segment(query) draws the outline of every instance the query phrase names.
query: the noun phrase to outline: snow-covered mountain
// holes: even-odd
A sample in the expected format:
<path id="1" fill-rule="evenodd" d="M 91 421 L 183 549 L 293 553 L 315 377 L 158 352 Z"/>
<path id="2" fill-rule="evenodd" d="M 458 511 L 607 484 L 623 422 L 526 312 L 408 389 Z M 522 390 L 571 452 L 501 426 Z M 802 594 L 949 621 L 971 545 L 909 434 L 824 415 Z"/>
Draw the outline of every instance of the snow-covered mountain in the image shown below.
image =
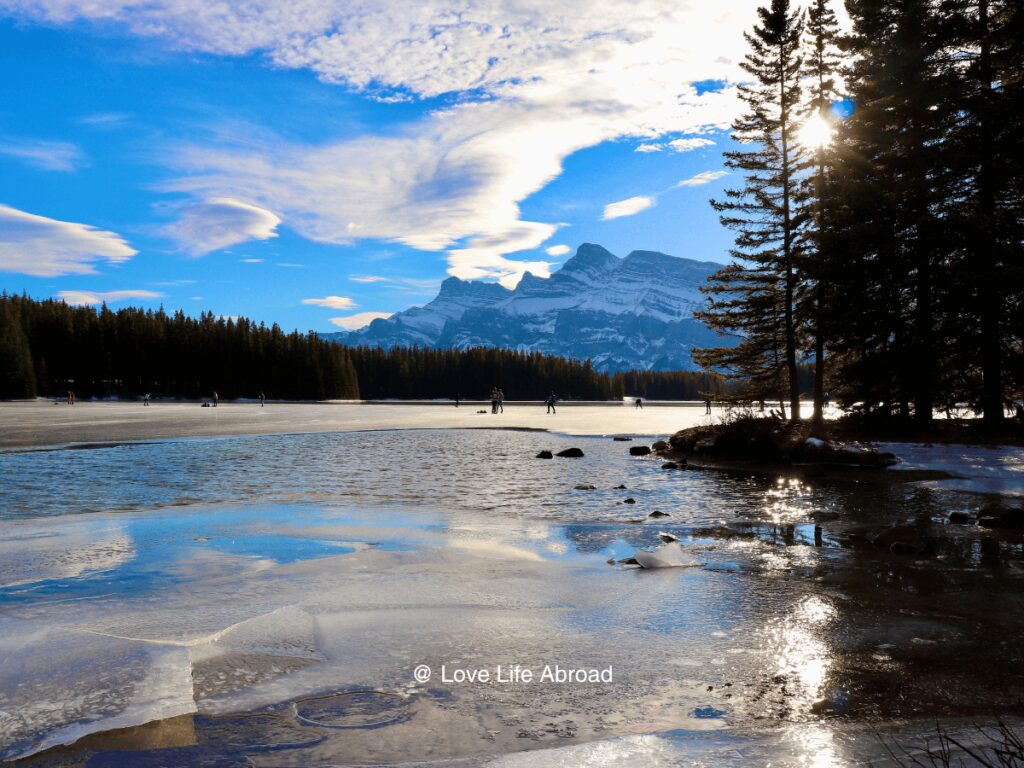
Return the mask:
<path id="1" fill-rule="evenodd" d="M 554 354 L 579 359 L 591 358 L 597 369 L 610 372 L 632 369 L 667 370 L 694 369 L 691 348 L 719 345 L 723 340 L 691 315 L 705 302 L 698 289 L 721 264 L 674 257 L 657 252 L 635 251 L 620 259 L 599 245 L 585 244 L 549 279 L 526 273 L 514 291 L 495 283 L 465 281 L 452 277 L 443 282 L 438 296 L 431 302 L 373 322 L 359 331 L 327 335 L 347 345 L 460 347 L 493 346 Z"/>

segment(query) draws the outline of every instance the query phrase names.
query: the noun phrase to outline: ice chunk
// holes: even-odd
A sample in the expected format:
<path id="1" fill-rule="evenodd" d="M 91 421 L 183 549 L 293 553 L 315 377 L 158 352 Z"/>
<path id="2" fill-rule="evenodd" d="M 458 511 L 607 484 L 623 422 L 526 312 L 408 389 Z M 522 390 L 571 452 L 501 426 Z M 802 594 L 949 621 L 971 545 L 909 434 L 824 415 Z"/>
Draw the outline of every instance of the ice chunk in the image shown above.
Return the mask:
<path id="1" fill-rule="evenodd" d="M 649 569 L 675 567 L 693 567 L 700 566 L 701 562 L 694 557 L 686 553 L 676 544 L 669 544 L 653 552 L 639 550 L 635 552 L 633 556 L 641 567 Z"/>
<path id="2" fill-rule="evenodd" d="M 13 639 L 8 633 L 3 641 L 4 663 L 0 669 L 0 759 L 12 759 L 54 746 L 70 743 L 89 733 L 131 726 L 195 711 L 188 649 L 133 642 L 60 628 L 41 630 L 28 629 Z M 17 655 L 6 652 L 10 643 L 19 645 Z"/>

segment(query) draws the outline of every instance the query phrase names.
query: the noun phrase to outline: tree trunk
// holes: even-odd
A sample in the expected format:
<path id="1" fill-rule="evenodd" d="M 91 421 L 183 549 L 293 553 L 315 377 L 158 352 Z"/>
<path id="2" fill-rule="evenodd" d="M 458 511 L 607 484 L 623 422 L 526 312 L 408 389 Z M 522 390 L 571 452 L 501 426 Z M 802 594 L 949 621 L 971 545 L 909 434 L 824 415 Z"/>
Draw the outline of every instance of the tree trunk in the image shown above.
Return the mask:
<path id="1" fill-rule="evenodd" d="M 979 77 L 981 90 L 978 107 L 979 134 L 978 149 L 981 158 L 978 169 L 979 237 L 975 240 L 976 254 L 976 273 L 979 284 L 978 296 L 981 339 L 981 359 L 983 379 L 982 406 L 984 423 L 988 426 L 997 426 L 1003 419 L 1002 367 L 1000 341 L 1000 320 L 1002 313 L 1002 301 L 997 275 L 996 239 L 993 232 L 995 221 L 995 196 L 994 192 L 991 126 L 992 73 L 988 10 L 988 0 L 979 0 L 979 15 L 978 24 L 980 48 Z"/>

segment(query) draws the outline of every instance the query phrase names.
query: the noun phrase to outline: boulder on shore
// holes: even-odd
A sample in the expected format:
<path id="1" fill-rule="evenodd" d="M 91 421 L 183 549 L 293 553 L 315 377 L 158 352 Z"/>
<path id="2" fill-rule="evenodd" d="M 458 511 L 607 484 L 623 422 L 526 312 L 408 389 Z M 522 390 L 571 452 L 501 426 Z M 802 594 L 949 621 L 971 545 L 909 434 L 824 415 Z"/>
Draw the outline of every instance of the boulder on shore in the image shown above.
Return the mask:
<path id="1" fill-rule="evenodd" d="M 838 442 L 825 440 L 809 434 L 815 426 L 806 422 L 791 423 L 774 418 L 747 416 L 722 424 L 694 427 L 677 432 L 670 439 L 670 452 L 667 457 L 675 460 L 681 456 L 695 456 L 713 461 L 746 462 L 764 465 L 810 465 L 809 474 L 822 474 L 827 467 L 848 467 L 882 469 L 898 462 L 897 456 L 854 442 Z"/>
<path id="2" fill-rule="evenodd" d="M 651 453 L 651 448 L 647 446 L 632 446 L 629 450 L 629 454 L 633 456 L 643 456 L 647 455 Z"/>
<path id="3" fill-rule="evenodd" d="M 572 447 L 558 452 L 555 456 L 566 458 L 579 458 L 584 457 L 584 452 L 580 449 L 576 447 Z"/>
<path id="4" fill-rule="evenodd" d="M 669 449 L 670 447 L 669 443 L 663 440 L 659 440 L 654 442 L 651 447 L 653 451 L 658 452 L 665 451 Z"/>
<path id="5" fill-rule="evenodd" d="M 1024 508 L 1011 507 L 1002 501 L 992 501 L 983 505 L 978 514 L 978 524 L 984 527 L 995 529 L 1018 530 L 1024 530 Z"/>

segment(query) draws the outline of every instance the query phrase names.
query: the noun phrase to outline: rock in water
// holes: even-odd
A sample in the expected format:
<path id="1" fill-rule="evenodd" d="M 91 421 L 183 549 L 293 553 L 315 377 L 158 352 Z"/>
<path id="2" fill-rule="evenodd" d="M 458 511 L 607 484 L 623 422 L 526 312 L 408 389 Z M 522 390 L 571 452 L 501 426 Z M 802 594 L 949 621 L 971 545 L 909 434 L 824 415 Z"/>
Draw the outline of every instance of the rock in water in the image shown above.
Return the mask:
<path id="1" fill-rule="evenodd" d="M 627 487 L 623 484 L 620 484 L 620 485 L 615 488 L 621 490 L 627 489 L 625 488 Z"/>
<path id="2" fill-rule="evenodd" d="M 647 455 L 651 453 L 650 447 L 646 446 L 632 446 L 629 450 L 629 454 L 633 456 L 643 456 Z"/>
<path id="3" fill-rule="evenodd" d="M 667 532 L 659 531 L 658 535 L 661 540 L 666 543 L 678 542 L 678 537 L 672 534 Z"/>
<path id="4" fill-rule="evenodd" d="M 657 518 L 670 516 L 669 513 L 666 513 L 659 510 L 655 510 L 648 515 L 652 518 Z"/>
<path id="5" fill-rule="evenodd" d="M 628 504 L 635 504 L 636 502 L 635 498 L 629 497 L 631 498 L 626 498 L 623 502 L 623 503 Z"/>
<path id="6" fill-rule="evenodd" d="M 1024 508 L 1013 508 L 1001 501 L 987 502 L 978 512 L 978 524 L 984 527 L 996 529 L 1003 529 L 1020 530 L 1024 529 Z"/>
<path id="7" fill-rule="evenodd" d="M 558 457 L 571 458 L 579 458 L 584 457 L 584 452 L 580 449 L 576 447 L 572 447 L 561 451 L 556 454 Z"/>
<path id="8" fill-rule="evenodd" d="M 573 488 L 576 490 L 595 490 L 596 486 L 589 484 L 578 484 Z"/>
<path id="9" fill-rule="evenodd" d="M 971 521 L 971 516 L 965 512 L 952 512 L 948 517 L 948 522 L 952 524 L 969 524 Z"/>
<path id="10" fill-rule="evenodd" d="M 668 450 L 670 446 L 665 440 L 659 440 L 651 445 L 652 450 L 657 451 L 661 451 Z"/>
<path id="11" fill-rule="evenodd" d="M 919 554 L 925 550 L 927 544 L 918 535 L 915 528 L 908 524 L 900 524 L 887 529 L 874 536 L 871 540 L 875 545 L 887 548 L 895 554 Z"/>
<path id="12" fill-rule="evenodd" d="M 547 450 L 541 450 L 536 456 L 536 458 L 541 459 L 552 459 L 553 455 L 551 451 Z"/>
<path id="13" fill-rule="evenodd" d="M 681 462 L 674 461 L 670 461 L 663 464 L 661 468 L 666 470 L 679 469 L 684 469 L 687 465 L 685 460 Z"/>

